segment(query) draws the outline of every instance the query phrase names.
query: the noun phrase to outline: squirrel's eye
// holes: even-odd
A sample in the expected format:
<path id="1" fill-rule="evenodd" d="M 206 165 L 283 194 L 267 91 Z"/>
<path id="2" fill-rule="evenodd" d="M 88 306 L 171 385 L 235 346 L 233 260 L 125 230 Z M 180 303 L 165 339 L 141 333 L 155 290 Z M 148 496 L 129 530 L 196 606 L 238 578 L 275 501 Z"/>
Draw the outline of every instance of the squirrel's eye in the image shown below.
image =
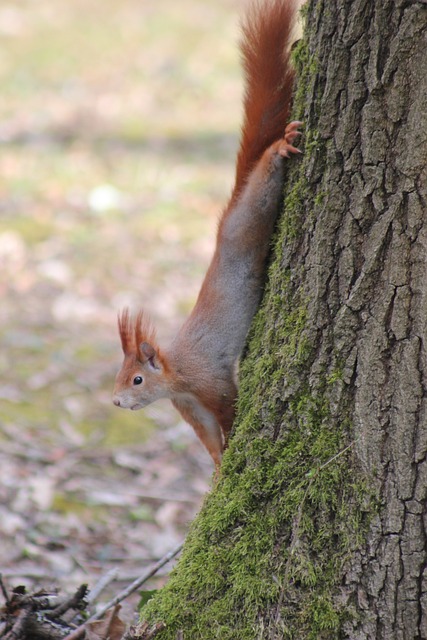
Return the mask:
<path id="1" fill-rule="evenodd" d="M 139 385 L 143 382 L 143 378 L 140 376 L 136 376 L 133 381 L 134 386 L 135 385 Z"/>

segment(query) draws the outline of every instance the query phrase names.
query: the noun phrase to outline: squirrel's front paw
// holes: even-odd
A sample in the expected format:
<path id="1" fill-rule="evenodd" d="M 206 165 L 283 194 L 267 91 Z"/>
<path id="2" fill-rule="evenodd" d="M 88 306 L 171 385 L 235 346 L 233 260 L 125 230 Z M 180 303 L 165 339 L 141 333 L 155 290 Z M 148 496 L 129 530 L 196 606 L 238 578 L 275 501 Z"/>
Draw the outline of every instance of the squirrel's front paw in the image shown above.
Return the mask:
<path id="1" fill-rule="evenodd" d="M 302 153 L 299 149 L 293 146 L 294 141 L 301 133 L 298 129 L 303 123 L 299 121 L 293 121 L 287 125 L 284 136 L 279 145 L 278 152 L 281 156 L 289 158 L 291 153 Z"/>

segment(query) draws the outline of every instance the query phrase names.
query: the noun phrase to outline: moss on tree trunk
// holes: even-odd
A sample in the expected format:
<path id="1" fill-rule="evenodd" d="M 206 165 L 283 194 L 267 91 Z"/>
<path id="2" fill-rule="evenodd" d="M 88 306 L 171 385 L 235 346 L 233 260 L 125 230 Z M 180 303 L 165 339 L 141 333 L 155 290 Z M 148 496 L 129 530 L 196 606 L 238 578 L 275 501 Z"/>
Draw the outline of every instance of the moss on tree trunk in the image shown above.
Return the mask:
<path id="1" fill-rule="evenodd" d="M 144 609 L 144 618 L 163 621 L 168 625 L 158 638 L 173 640 L 182 629 L 184 639 L 252 640 L 256 638 L 326 638 L 427 638 L 423 570 L 427 560 L 424 524 L 427 482 L 427 430 L 425 412 L 427 357 L 424 340 L 427 326 L 427 224 L 425 219 L 427 138 L 427 8 L 420 3 L 397 0 L 338 0 L 326 3 L 313 1 L 308 8 L 306 38 L 294 51 L 299 74 L 293 116 L 305 122 L 304 156 L 290 168 L 287 178 L 284 211 L 277 234 L 264 301 L 254 323 L 242 367 L 238 415 L 220 478 L 193 524 L 180 561 L 167 586 Z"/>

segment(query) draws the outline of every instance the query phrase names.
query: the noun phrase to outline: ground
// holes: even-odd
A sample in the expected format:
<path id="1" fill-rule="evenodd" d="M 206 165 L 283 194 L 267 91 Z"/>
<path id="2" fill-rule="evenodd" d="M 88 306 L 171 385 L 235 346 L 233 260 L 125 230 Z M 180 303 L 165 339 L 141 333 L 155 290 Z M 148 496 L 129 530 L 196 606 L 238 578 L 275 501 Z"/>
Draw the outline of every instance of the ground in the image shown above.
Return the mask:
<path id="1" fill-rule="evenodd" d="M 0 37 L 2 42 L 0 132 L 3 149 L 0 159 L 0 294 L 0 371 L 0 569 L 8 586 L 52 584 L 69 589 L 82 582 L 92 584 L 111 567 L 119 570 L 113 591 L 141 573 L 145 566 L 165 553 L 182 539 L 210 483 L 212 464 L 193 434 L 166 402 L 136 414 L 119 410 L 111 405 L 111 388 L 121 357 L 116 328 L 116 312 L 125 305 L 142 306 L 155 318 L 160 340 L 172 336 L 193 304 L 213 248 L 216 220 L 231 188 L 240 117 L 241 78 L 238 67 L 236 2 L 224 0 L 205 6 L 195 0 L 151 2 L 109 0 L 21 1 L 0 6 Z"/>

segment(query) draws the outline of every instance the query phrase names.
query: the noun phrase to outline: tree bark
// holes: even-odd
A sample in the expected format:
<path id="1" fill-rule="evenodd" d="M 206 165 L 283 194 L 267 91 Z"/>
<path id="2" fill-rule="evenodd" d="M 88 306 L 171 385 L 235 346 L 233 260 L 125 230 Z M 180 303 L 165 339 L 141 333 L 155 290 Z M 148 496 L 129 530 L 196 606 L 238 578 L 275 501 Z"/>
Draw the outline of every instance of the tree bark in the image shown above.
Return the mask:
<path id="1" fill-rule="evenodd" d="M 426 530 L 427 467 L 427 354 L 426 349 L 427 309 L 427 6 L 408 0 L 313 0 L 307 10 L 306 37 L 294 53 L 299 71 L 293 116 L 305 121 L 305 153 L 287 176 L 284 213 L 277 236 L 264 301 L 253 326 L 242 368 L 238 415 L 230 446 L 224 458 L 221 476 L 192 527 L 182 558 L 168 585 L 151 601 L 143 615 L 149 620 L 167 623 L 158 638 L 211 639 L 348 638 L 352 640 L 427 639 Z"/>

